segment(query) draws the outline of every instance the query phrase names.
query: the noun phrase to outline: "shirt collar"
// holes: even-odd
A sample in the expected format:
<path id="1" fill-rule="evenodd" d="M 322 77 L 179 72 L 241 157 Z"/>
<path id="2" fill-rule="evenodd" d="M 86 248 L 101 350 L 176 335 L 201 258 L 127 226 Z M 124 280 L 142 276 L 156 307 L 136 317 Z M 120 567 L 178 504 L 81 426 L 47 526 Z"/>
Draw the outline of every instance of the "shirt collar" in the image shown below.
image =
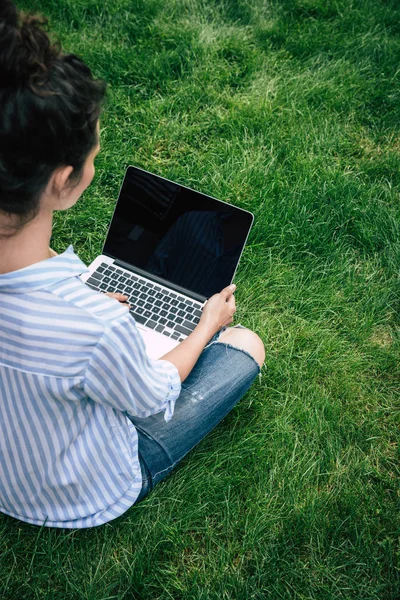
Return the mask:
<path id="1" fill-rule="evenodd" d="M 19 270 L 0 275 L 0 293 L 24 293 L 42 289 L 58 283 L 69 278 L 76 277 L 81 274 L 88 271 L 88 269 L 75 253 L 71 244 L 65 252 L 56 256 L 34 264 Z"/>

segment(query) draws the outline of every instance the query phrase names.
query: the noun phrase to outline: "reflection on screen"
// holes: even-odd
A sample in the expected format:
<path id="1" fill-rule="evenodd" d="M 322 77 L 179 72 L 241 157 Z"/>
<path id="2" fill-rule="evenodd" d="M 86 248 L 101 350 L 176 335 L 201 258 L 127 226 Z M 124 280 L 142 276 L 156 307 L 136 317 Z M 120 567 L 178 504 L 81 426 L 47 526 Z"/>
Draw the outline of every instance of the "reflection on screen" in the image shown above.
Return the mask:
<path id="1" fill-rule="evenodd" d="M 136 168 L 128 168 L 104 248 L 104 253 L 206 297 L 218 292 L 231 282 L 253 219 L 252 214 L 197 192 Z"/>

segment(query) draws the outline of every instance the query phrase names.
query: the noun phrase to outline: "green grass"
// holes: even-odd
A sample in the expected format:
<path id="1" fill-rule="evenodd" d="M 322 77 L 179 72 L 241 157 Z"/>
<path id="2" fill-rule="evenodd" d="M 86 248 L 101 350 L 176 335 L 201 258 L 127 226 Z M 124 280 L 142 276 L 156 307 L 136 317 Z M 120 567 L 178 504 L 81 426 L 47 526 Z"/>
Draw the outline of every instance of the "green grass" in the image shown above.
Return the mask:
<path id="1" fill-rule="evenodd" d="M 87 531 L 60 531 L 36 528 L 0 515 L 0 599 L 5 600 L 134 600 L 225 600 L 394 600 L 400 597 L 399 551 L 400 247 L 400 5 L 394 0 L 81 0 L 20 0 L 19 7 L 44 12 L 66 48 L 81 55 L 108 84 L 108 99 L 102 118 L 102 151 L 97 160 L 97 178 L 76 207 L 56 217 L 53 245 L 59 252 L 72 242 L 79 255 L 88 262 L 99 253 L 126 165 L 135 164 L 253 211 L 255 224 L 237 276 L 238 320 L 254 329 L 266 343 L 267 357 L 263 375 L 233 412 L 149 498 L 109 525 Z"/>

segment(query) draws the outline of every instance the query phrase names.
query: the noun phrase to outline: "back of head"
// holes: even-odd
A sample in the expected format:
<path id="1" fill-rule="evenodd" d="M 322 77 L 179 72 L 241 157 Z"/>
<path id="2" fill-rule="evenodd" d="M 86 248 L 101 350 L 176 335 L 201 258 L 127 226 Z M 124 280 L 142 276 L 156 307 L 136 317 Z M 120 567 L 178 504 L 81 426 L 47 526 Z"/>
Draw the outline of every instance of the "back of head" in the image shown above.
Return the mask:
<path id="1" fill-rule="evenodd" d="M 14 4 L 8 0 L 1 0 L 0 5 L 0 57 L 2 85 L 17 86 L 45 75 L 47 67 L 57 56 L 57 48 L 51 46 L 48 36 L 40 27 L 46 25 L 46 20 L 36 16 L 27 16 L 21 19 Z"/>
<path id="2" fill-rule="evenodd" d="M 45 29 L 47 22 L 43 17 L 20 14 L 12 0 L 0 0 L 0 213 L 16 216 L 21 226 L 37 214 L 41 196 L 54 170 L 60 166 L 72 166 L 74 176 L 78 181 L 87 156 L 97 142 L 96 127 L 105 90 L 104 83 L 93 78 L 90 70 L 81 59 L 71 54 L 65 54 L 57 43 L 52 43 Z"/>

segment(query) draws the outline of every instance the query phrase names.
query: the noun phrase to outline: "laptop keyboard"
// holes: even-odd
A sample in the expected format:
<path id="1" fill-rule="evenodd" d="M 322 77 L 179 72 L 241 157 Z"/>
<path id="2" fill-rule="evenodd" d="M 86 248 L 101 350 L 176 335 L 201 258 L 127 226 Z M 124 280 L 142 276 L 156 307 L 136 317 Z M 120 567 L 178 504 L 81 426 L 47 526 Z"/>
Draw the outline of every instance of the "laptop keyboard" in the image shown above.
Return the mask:
<path id="1" fill-rule="evenodd" d="M 187 299 L 186 297 L 171 291 L 153 282 L 114 266 L 102 263 L 91 275 L 86 282 L 90 287 L 102 292 L 117 292 L 128 296 L 131 307 L 130 311 L 137 322 L 176 340 L 181 341 L 192 332 L 200 320 L 202 307 L 201 303 Z"/>

